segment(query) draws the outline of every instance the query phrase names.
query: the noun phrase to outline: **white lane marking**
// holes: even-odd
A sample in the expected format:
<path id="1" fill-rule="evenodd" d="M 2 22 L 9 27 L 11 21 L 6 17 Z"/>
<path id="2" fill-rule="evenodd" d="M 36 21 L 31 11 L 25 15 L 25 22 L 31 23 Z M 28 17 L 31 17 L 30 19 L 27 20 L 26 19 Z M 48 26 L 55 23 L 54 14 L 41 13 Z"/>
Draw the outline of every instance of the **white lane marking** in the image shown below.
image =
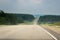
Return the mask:
<path id="1" fill-rule="evenodd" d="M 38 25 L 38 27 L 45 31 L 45 32 L 51 36 L 54 40 L 59 40 L 49 32 L 43 28 Z"/>

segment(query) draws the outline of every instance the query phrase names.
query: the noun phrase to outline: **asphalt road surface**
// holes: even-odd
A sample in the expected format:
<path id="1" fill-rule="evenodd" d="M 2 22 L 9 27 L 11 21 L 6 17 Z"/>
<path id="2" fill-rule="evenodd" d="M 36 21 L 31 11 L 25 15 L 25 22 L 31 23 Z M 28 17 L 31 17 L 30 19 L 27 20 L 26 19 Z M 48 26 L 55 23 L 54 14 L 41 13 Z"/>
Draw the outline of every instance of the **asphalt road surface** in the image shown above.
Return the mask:
<path id="1" fill-rule="evenodd" d="M 10 25 L 12 26 L 6 26 L 0 27 L 0 40 L 54 40 L 50 35 L 43 30 L 40 26 L 36 25 L 12 25 L 14 26 Z"/>

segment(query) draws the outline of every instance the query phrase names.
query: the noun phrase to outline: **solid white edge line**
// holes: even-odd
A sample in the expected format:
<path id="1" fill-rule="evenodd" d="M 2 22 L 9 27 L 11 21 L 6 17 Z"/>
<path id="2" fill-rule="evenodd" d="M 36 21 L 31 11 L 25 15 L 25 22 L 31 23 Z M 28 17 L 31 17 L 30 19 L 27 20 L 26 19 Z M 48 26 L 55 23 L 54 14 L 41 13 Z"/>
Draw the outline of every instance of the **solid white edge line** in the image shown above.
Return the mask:
<path id="1" fill-rule="evenodd" d="M 45 32 L 51 36 L 54 40 L 59 40 L 49 32 L 43 28 L 38 25 L 38 27 L 42 28 Z"/>

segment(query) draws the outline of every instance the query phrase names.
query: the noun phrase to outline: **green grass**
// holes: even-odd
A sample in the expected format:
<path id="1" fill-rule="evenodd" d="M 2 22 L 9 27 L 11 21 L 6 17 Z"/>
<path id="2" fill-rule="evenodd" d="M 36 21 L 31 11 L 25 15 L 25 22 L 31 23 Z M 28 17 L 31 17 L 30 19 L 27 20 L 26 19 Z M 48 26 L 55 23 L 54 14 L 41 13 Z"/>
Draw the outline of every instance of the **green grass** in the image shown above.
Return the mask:
<path id="1" fill-rule="evenodd" d="M 60 21 L 55 23 L 53 24 L 59 26 L 60 26 Z"/>
<path id="2" fill-rule="evenodd" d="M 33 24 L 33 21 L 29 22 L 30 21 L 23 21 L 25 22 L 20 24 L 25 24 L 29 25 Z"/>
<path id="3" fill-rule="evenodd" d="M 52 23 L 48 24 L 50 23 L 41 24 L 39 25 L 44 25 L 55 26 L 60 26 L 60 21 L 58 22 Z"/>

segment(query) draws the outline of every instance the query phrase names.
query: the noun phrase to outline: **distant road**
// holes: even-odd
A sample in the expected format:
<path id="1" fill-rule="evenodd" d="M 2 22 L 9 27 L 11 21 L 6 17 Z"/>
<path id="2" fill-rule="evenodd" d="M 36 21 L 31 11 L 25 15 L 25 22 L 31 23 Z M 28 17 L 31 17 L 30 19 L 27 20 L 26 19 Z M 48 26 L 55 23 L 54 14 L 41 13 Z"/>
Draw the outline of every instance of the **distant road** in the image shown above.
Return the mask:
<path id="1" fill-rule="evenodd" d="M 16 25 L 12 26 L 13 25 L 9 26 L 6 26 L 0 27 L 0 39 L 3 40 L 54 40 L 50 35 L 43 30 L 40 26 L 36 25 Z"/>

